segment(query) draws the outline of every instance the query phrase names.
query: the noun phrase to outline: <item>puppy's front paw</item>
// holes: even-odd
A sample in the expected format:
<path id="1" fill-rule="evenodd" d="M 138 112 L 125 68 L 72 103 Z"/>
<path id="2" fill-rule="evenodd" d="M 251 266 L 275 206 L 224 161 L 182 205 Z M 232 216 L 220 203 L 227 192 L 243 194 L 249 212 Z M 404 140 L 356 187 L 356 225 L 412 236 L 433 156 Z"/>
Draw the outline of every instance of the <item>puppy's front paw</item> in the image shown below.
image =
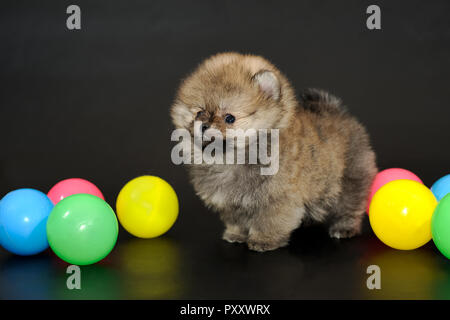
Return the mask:
<path id="1" fill-rule="evenodd" d="M 287 245 L 287 242 L 273 242 L 257 241 L 251 240 L 247 242 L 249 250 L 250 249 L 251 250 L 260 252 L 271 251 Z"/>
<path id="2" fill-rule="evenodd" d="M 238 234 L 232 233 L 225 231 L 222 237 L 222 239 L 228 242 L 233 243 L 242 243 L 246 242 L 247 238 L 246 236 L 242 234 Z"/>
<path id="3" fill-rule="evenodd" d="M 242 243 L 247 241 L 248 235 L 248 231 L 236 225 L 226 225 L 226 229 L 223 234 L 222 239 L 231 243 Z"/>

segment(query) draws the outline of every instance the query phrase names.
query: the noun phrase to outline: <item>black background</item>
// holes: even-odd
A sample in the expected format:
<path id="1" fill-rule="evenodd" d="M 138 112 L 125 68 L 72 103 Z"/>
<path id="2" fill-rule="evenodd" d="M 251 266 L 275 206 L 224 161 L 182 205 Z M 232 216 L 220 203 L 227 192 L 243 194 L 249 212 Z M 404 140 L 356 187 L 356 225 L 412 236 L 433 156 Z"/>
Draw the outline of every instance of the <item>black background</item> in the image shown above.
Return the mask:
<path id="1" fill-rule="evenodd" d="M 96 265 L 83 268 L 83 290 L 74 293 L 65 289 L 65 265 L 49 251 L 34 257 L 16 257 L 0 249 L 0 298 L 256 298 L 450 298 L 450 266 L 431 243 L 421 249 L 409 252 L 391 250 L 380 243 L 371 232 L 366 218 L 364 235 L 350 241 L 331 241 L 321 229 L 297 230 L 289 247 L 266 254 L 251 253 L 242 245 L 231 245 L 220 240 L 222 227 L 217 217 L 207 210 L 193 192 L 183 167 L 173 165 L 170 158 L 172 126 L 169 117 L 169 108 L 180 80 L 206 57 L 217 52 L 234 51 L 263 55 L 277 65 L 291 81 L 295 88 L 320 87 L 337 94 L 369 130 L 380 168 L 402 167 L 417 173 L 428 186 L 449 171 L 450 67 L 450 2 L 446 0 L 424 1 L 184 1 L 11 1 L 0 3 L 0 197 L 16 188 L 31 187 L 47 192 L 58 180 L 73 177 L 86 178 L 99 186 L 112 206 L 121 187 L 130 179 L 145 174 L 157 175 L 168 181 L 176 189 L 180 202 L 180 216 L 174 227 L 165 236 L 152 240 L 136 240 L 121 229 L 118 245 L 107 259 Z M 377 263 L 383 270 L 383 289 L 375 293 L 366 289 L 366 267 Z M 377 3 L 382 9 L 382 30 L 369 31 L 366 27 L 366 7 Z M 82 30 L 71 31 L 66 28 L 66 7 L 71 4 L 80 5 L 82 13 Z"/>

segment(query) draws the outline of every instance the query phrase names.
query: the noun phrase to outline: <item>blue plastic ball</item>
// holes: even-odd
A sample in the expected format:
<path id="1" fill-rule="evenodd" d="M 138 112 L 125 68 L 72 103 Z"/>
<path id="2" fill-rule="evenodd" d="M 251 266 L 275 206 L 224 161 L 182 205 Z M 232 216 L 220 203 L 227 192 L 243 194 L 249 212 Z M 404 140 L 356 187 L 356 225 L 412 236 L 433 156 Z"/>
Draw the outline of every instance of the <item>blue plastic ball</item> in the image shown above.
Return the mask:
<path id="1" fill-rule="evenodd" d="M 446 194 L 450 193 L 450 174 L 449 174 L 437 180 L 433 185 L 432 184 L 431 190 L 439 202 Z"/>
<path id="2" fill-rule="evenodd" d="M 51 200 L 43 193 L 37 190 L 31 189 L 19 189 L 6 194 L 0 202 L 0 245 L 10 252 L 20 255 L 31 255 L 39 253 L 45 250 L 49 246 L 47 241 L 46 228 L 47 219 L 53 207 Z"/>

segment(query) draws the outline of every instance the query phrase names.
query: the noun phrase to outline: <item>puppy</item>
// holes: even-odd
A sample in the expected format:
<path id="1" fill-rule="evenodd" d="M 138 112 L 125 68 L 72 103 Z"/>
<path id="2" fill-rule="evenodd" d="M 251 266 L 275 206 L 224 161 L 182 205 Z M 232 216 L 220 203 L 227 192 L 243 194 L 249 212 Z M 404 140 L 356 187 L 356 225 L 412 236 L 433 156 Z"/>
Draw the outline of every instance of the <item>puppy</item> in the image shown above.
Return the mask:
<path id="1" fill-rule="evenodd" d="M 171 110 L 171 117 L 176 128 L 184 128 L 194 134 L 194 123 L 201 121 L 202 134 L 207 135 L 210 130 L 219 130 L 226 139 L 227 129 L 277 129 L 279 133 L 278 150 L 279 169 L 274 175 L 261 174 L 262 163 L 230 164 L 203 163 L 189 165 L 190 176 L 195 191 L 208 207 L 218 212 L 225 226 L 223 239 L 229 242 L 246 242 L 250 249 L 261 252 L 276 249 L 287 245 L 292 231 L 304 223 L 325 223 L 330 236 L 337 239 L 353 237 L 360 232 L 370 186 L 377 171 L 375 159 L 366 130 L 358 121 L 347 112 L 338 98 L 322 90 L 310 89 L 302 93 L 298 100 L 286 77 L 272 64 L 262 57 L 235 53 L 224 53 L 213 56 L 206 60 L 182 82 Z"/>

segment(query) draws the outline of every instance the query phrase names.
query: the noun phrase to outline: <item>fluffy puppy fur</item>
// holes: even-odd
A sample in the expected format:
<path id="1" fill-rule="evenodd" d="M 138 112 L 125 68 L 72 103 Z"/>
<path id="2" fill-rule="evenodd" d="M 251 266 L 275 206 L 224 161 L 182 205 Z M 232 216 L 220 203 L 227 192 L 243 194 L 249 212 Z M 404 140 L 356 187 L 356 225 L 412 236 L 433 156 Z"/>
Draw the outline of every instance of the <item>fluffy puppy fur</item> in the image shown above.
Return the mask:
<path id="1" fill-rule="evenodd" d="M 330 237 L 339 238 L 352 237 L 360 232 L 362 218 L 364 214 L 370 185 L 377 171 L 374 154 L 365 128 L 343 108 L 340 99 L 322 90 L 310 89 L 303 92 L 298 99 L 285 76 L 273 65 L 262 57 L 235 53 L 224 53 L 213 56 L 206 60 L 182 82 L 171 110 L 171 117 L 176 128 L 186 128 L 192 132 L 195 119 L 201 121 L 209 128 L 219 129 L 226 137 L 225 129 L 279 129 L 279 171 L 274 175 L 261 175 L 259 164 L 209 164 L 189 165 L 190 178 L 196 192 L 208 207 L 218 212 L 225 225 L 223 239 L 230 242 L 246 242 L 250 249 L 258 251 L 272 250 L 287 245 L 291 232 L 303 223 L 312 222 L 326 223 Z M 235 117 L 234 123 L 227 123 L 224 118 L 230 114 Z"/>

